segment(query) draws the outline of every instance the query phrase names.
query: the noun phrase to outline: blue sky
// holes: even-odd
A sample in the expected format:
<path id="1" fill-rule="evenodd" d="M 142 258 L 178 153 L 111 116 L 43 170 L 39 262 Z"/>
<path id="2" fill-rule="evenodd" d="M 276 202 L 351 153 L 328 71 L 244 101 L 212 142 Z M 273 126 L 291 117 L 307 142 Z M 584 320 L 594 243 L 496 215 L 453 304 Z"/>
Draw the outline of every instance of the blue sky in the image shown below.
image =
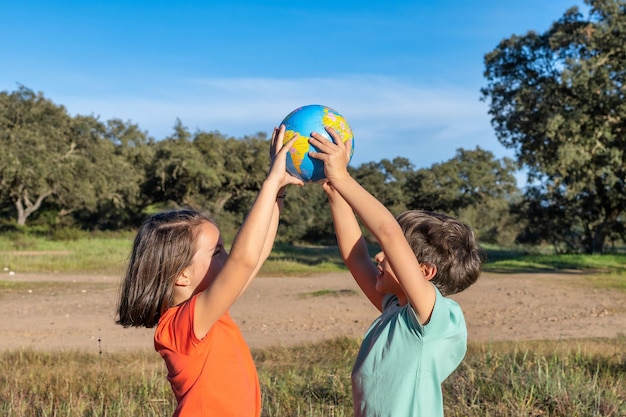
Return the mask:
<path id="1" fill-rule="evenodd" d="M 480 88 L 485 86 L 483 57 L 503 39 L 532 30 L 543 32 L 572 5 L 587 10 L 582 0 L 492 0 L 336 1 L 332 2 L 262 1 L 30 1 L 3 3 L 0 35 L 0 91 L 14 91 L 21 84 L 66 107 L 71 114 L 94 115 L 104 121 L 115 118 L 133 122 L 157 140 L 170 134 L 177 118 L 191 131 L 216 131 L 235 137 L 270 131 L 292 110 L 306 104 L 325 104 L 344 114 L 355 134 L 355 150 L 352 165 L 399 156 L 407 157 L 418 169 L 453 158 L 458 148 L 473 149 L 477 146 L 492 151 L 496 157 L 513 156 L 513 150 L 505 149 L 496 139 L 487 114 L 487 104 L 480 101 Z"/>

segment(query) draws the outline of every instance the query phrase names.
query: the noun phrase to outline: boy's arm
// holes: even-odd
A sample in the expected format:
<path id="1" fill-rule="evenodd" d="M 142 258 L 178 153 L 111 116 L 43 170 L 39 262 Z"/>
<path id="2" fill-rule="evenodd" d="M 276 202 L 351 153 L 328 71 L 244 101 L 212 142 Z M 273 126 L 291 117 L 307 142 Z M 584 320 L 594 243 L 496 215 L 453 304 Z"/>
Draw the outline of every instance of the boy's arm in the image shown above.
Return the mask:
<path id="1" fill-rule="evenodd" d="M 324 162 L 326 176 L 332 185 L 351 207 L 377 240 L 381 247 L 389 264 L 417 315 L 418 320 L 422 323 L 426 323 L 429 319 L 434 306 L 436 295 L 434 287 L 424 277 L 422 269 L 395 218 L 388 209 L 351 177 L 347 171 L 348 149 L 333 129 L 328 129 L 329 133 L 334 140 L 334 144 L 316 133 L 312 133 L 311 144 L 321 151 L 317 153 L 310 155 Z"/>
<path id="2" fill-rule="evenodd" d="M 363 292 L 376 308 L 382 311 L 382 305 L 383 295 L 376 290 L 376 276 L 378 271 L 370 258 L 366 242 L 362 235 L 359 225 L 352 209 L 338 192 L 334 188 L 330 183 L 324 182 L 323 187 L 328 196 L 330 206 L 338 244 L 341 256 L 355 280 Z"/>

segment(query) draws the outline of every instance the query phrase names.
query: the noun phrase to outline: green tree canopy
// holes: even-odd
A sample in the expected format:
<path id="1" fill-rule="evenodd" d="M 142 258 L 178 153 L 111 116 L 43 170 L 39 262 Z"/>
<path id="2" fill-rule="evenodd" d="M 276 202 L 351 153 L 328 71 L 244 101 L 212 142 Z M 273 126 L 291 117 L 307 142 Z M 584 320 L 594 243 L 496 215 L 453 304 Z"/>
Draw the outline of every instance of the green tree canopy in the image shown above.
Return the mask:
<path id="1" fill-rule="evenodd" d="M 90 166 L 91 184 L 96 185 L 90 204 L 75 208 L 74 216 L 85 229 L 122 229 L 139 223 L 143 209 L 151 202 L 151 197 L 141 193 L 141 187 L 146 181 L 147 170 L 153 158 L 154 149 L 152 140 L 135 124 L 117 119 L 112 119 L 103 124 L 86 158 Z M 75 116 L 79 121 L 83 116 Z"/>
<path id="2" fill-rule="evenodd" d="M 25 87 L 21 86 L 16 92 L 0 92 L 0 193 L 13 204 L 17 213 L 17 225 L 25 225 L 29 216 L 40 208 L 43 202 L 52 196 L 59 198 L 67 197 L 77 170 L 81 169 L 80 153 L 85 144 L 73 135 L 75 123 L 63 106 L 59 106 L 44 97 L 41 93 L 37 94 Z"/>
<path id="3" fill-rule="evenodd" d="M 575 8 L 570 9 L 544 33 L 529 32 L 522 36 L 513 36 L 504 40 L 485 57 L 487 86 L 482 89 L 483 99 L 489 101 L 492 120 L 498 138 L 503 145 L 515 149 L 518 162 L 528 168 L 530 188 L 525 197 L 535 209 L 535 218 L 546 218 L 557 214 L 568 217 L 559 219 L 563 236 L 551 236 L 572 251 L 580 250 L 591 253 L 600 253 L 612 231 L 620 231 L 624 239 L 624 213 L 626 209 L 626 137 L 625 133 L 626 121 L 626 3 L 622 0 L 585 0 L 591 9 L 587 19 Z"/>
<path id="4" fill-rule="evenodd" d="M 270 163 L 269 142 L 265 133 L 239 138 L 229 137 L 216 131 L 190 133 L 180 120 L 176 121 L 172 134 L 161 140 L 152 139 L 136 125 L 116 119 L 102 122 L 93 116 L 70 116 L 64 108 L 22 86 L 17 92 L 0 94 L 0 208 L 2 214 L 17 218 L 18 222 L 48 226 L 70 226 L 88 229 L 122 229 L 138 225 L 147 213 L 166 208 L 190 206 L 211 212 L 228 239 L 233 236 L 253 202 L 266 176 Z M 416 172 L 409 160 L 403 157 L 366 163 L 350 170 L 354 177 L 396 214 L 410 208 L 430 208 L 455 214 L 479 229 L 481 239 L 493 235 L 492 228 L 500 234 L 512 192 L 507 188 L 513 184 L 508 161 L 496 161 L 491 153 L 482 150 L 466 151 L 460 149 L 454 159 Z M 320 185 L 290 188 L 281 219 L 279 241 L 333 244 L 335 237 L 326 195 Z"/>
<path id="5" fill-rule="evenodd" d="M 387 207 L 394 215 L 398 215 L 407 209 L 407 197 L 405 185 L 408 176 L 414 172 L 414 167 L 407 158 L 401 157 L 397 157 L 392 160 L 384 159 L 378 162 L 371 162 L 365 163 L 354 169 L 352 173 L 353 177 L 365 188 Z"/>
<path id="6" fill-rule="evenodd" d="M 457 149 L 456 154 L 452 159 L 418 170 L 408 178 L 405 188 L 409 208 L 434 210 L 455 216 L 472 226 L 481 241 L 510 245 L 515 239 L 518 229 L 512 225 L 512 220 L 509 214 L 510 206 L 520 197 L 514 174 L 516 166 L 510 158 L 496 159 L 492 152 L 478 148 L 471 150 Z"/>
<path id="7" fill-rule="evenodd" d="M 174 128 L 174 134 L 154 144 L 154 152 L 152 162 L 148 165 L 147 180 L 144 186 L 144 192 L 151 197 L 153 201 L 158 203 L 173 202 L 178 205 L 197 207 L 204 207 L 204 193 L 218 184 L 218 172 L 210 161 L 203 159 L 201 152 L 194 144 L 190 134 L 179 119 Z"/>

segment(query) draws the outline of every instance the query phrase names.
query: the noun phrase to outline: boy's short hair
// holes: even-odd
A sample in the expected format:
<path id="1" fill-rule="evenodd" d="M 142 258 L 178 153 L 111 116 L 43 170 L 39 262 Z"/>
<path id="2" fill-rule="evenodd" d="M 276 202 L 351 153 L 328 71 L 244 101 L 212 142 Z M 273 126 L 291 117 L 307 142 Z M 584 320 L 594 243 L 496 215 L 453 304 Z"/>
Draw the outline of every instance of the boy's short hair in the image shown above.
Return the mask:
<path id="1" fill-rule="evenodd" d="M 486 259 L 485 252 L 477 243 L 473 232 L 470 227 L 453 217 L 440 213 L 422 210 L 410 210 L 399 215 L 397 219 L 417 259 L 421 263 L 436 265 L 437 271 L 431 282 L 438 288 L 442 295 L 446 296 L 460 292 L 472 285 L 478 279 L 482 265 Z"/>

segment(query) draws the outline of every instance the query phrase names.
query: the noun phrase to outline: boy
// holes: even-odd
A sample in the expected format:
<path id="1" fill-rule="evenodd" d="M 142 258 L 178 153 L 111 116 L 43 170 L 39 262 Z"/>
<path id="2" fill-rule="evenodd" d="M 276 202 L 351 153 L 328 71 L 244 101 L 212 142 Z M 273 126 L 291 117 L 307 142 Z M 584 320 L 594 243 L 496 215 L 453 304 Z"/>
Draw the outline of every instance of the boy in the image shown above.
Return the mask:
<path id="1" fill-rule="evenodd" d="M 465 355 L 467 335 L 463 314 L 457 303 L 445 296 L 464 290 L 476 281 L 485 258 L 469 227 L 449 216 L 423 211 L 408 211 L 396 219 L 382 204 L 349 175 L 347 168 L 349 157 L 347 148 L 332 129 L 328 130 L 335 143 L 328 141 L 314 132 L 309 142 L 320 151 L 311 153 L 312 157 L 323 161 L 327 182 L 322 185 L 328 196 L 341 255 L 357 283 L 368 298 L 382 313 L 372 324 L 364 338 L 352 372 L 354 417 L 400 417 L 415 416 L 430 417 L 443 416 L 443 406 L 441 384 L 460 363 Z M 371 261 L 355 213 L 378 241 L 382 251 L 375 256 L 377 267 Z"/>

